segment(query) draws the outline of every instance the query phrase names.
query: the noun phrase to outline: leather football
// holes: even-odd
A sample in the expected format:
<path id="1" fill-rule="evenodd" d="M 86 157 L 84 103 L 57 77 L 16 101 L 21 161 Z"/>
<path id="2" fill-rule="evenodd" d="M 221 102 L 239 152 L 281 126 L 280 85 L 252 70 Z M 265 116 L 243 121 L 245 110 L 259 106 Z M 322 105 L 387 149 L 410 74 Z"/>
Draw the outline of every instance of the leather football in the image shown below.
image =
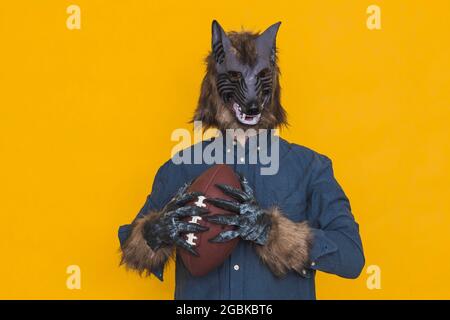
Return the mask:
<path id="1" fill-rule="evenodd" d="M 186 222 L 196 223 L 209 228 L 208 231 L 197 233 L 189 233 L 184 236 L 187 242 L 193 245 L 198 254 L 198 257 L 181 248 L 177 248 L 178 257 L 181 257 L 183 264 L 193 276 L 201 276 L 205 275 L 222 264 L 230 255 L 236 246 L 239 240 L 238 238 L 222 243 L 212 243 L 208 241 L 216 236 L 221 232 L 228 230 L 233 230 L 237 227 L 231 226 L 227 226 L 211 223 L 199 216 L 185 218 Z M 209 168 L 198 177 L 195 180 L 189 188 L 188 192 L 200 192 L 205 196 L 200 196 L 189 205 L 196 205 L 208 209 L 210 212 L 203 216 L 213 215 L 218 213 L 227 214 L 236 214 L 214 206 L 204 201 L 205 198 L 219 198 L 236 201 L 222 192 L 215 184 L 226 184 L 242 190 L 239 178 L 230 166 L 222 164 L 218 164 Z"/>

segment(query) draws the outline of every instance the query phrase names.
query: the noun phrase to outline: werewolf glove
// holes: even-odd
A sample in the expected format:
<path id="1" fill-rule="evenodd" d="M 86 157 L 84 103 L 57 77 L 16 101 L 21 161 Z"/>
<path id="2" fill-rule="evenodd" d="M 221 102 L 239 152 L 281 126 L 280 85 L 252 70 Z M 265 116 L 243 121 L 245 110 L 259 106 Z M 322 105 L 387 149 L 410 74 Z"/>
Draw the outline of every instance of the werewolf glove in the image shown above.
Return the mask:
<path id="1" fill-rule="evenodd" d="M 195 233 L 207 231 L 209 229 L 198 224 L 181 221 L 186 217 L 203 215 L 208 212 L 206 209 L 195 206 L 186 206 L 186 204 L 192 201 L 202 194 L 197 192 L 189 193 L 185 193 L 190 184 L 187 184 L 182 187 L 167 205 L 163 209 L 159 218 L 149 222 L 143 227 L 144 237 L 148 245 L 155 251 L 164 246 L 170 246 L 174 244 L 188 251 L 194 255 L 198 255 L 193 246 L 186 242 L 181 235 L 184 233 Z"/>
<path id="2" fill-rule="evenodd" d="M 265 210 L 261 209 L 257 203 L 252 190 L 249 186 L 245 178 L 241 177 L 242 191 L 226 185 L 217 185 L 224 193 L 239 201 L 235 202 L 221 199 L 207 199 L 205 200 L 213 205 L 239 214 L 234 216 L 220 214 L 204 217 L 209 221 L 221 224 L 237 226 L 238 230 L 225 231 L 209 241 L 216 242 L 224 242 L 239 236 L 244 239 L 252 241 L 257 244 L 255 249 L 260 258 L 276 276 L 281 277 L 290 271 L 295 271 L 300 274 L 304 274 L 304 269 L 309 260 L 309 256 L 312 240 L 312 232 L 306 221 L 300 222 L 294 222 L 289 219 L 276 207 Z"/>
<path id="3" fill-rule="evenodd" d="M 237 202 L 222 199 L 212 198 L 204 200 L 217 207 L 233 212 L 237 213 L 237 215 L 233 215 L 217 214 L 205 217 L 208 221 L 219 224 L 237 226 L 238 230 L 229 230 L 221 233 L 209 241 L 218 243 L 228 241 L 237 237 L 248 240 L 260 245 L 264 245 L 267 241 L 271 225 L 271 219 L 267 214 L 258 204 L 254 196 L 253 191 L 244 177 L 241 177 L 241 183 L 243 191 L 227 185 L 219 184 L 215 185 L 226 194 L 238 201 Z"/>
<path id="4" fill-rule="evenodd" d="M 182 233 L 199 232 L 207 231 L 207 228 L 199 225 L 182 221 L 184 217 L 206 214 L 207 210 L 194 206 L 186 206 L 186 204 L 195 199 L 199 194 L 197 193 L 186 193 L 190 184 L 186 184 L 180 189 L 172 200 L 159 212 L 150 212 L 135 219 L 131 227 L 131 233 L 126 242 L 122 247 L 122 257 L 121 264 L 125 264 L 129 268 L 136 270 L 141 274 L 145 273 L 149 275 L 156 270 L 160 270 L 166 263 L 173 254 L 174 246 L 178 246 L 183 248 L 195 255 L 197 254 L 193 247 L 183 240 Z"/>

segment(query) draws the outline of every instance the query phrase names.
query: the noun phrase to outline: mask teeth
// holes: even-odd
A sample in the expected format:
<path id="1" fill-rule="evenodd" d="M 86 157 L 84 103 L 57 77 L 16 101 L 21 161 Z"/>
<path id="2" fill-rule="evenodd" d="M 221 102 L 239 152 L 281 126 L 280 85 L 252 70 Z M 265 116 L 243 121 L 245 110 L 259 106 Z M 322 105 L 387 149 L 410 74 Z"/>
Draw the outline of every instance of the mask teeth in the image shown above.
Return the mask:
<path id="1" fill-rule="evenodd" d="M 258 122 L 260 118 L 260 114 L 255 116 L 253 116 L 251 120 L 246 120 L 247 115 L 241 111 L 243 110 L 241 108 L 238 103 L 234 103 L 233 105 L 233 109 L 234 107 L 236 113 L 236 117 L 243 123 L 248 124 L 254 124 Z"/>

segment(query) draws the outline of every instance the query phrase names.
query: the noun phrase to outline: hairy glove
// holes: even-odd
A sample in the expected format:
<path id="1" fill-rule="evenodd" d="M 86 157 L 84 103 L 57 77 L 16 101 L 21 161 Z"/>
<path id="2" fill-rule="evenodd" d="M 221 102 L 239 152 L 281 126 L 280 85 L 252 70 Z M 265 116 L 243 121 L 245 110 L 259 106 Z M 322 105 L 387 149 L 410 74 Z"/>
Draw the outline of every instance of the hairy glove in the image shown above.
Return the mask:
<path id="1" fill-rule="evenodd" d="M 185 249 L 194 255 L 198 255 L 193 246 L 186 242 L 183 237 L 183 233 L 194 233 L 207 231 L 209 228 L 196 224 L 183 221 L 185 217 L 202 215 L 208 212 L 205 208 L 201 208 L 196 206 L 186 206 L 186 204 L 192 201 L 202 194 L 197 192 L 189 193 L 186 192 L 190 184 L 187 184 L 178 190 L 177 194 L 172 199 L 163 209 L 159 218 L 146 224 L 144 227 L 144 237 L 148 245 L 155 251 L 163 246 L 175 245 Z"/>
<path id="2" fill-rule="evenodd" d="M 204 200 L 217 207 L 233 212 L 237 213 L 237 215 L 218 214 L 205 217 L 208 221 L 219 224 L 226 225 L 236 226 L 237 230 L 222 231 L 219 235 L 208 241 L 215 242 L 225 242 L 240 236 L 242 239 L 251 241 L 260 245 L 264 245 L 267 241 L 271 225 L 271 220 L 269 216 L 258 204 L 254 196 L 254 193 L 245 177 L 241 176 L 241 182 L 243 191 L 228 185 L 219 184 L 215 185 L 222 190 L 222 191 L 237 201 L 232 201 L 214 198 Z"/>

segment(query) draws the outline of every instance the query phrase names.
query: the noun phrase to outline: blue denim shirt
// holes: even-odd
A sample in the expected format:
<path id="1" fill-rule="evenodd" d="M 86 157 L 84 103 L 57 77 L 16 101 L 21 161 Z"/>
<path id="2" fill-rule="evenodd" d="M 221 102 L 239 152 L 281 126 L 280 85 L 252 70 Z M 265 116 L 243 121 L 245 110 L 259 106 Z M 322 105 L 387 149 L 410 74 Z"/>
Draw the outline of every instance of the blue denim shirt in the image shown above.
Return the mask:
<path id="1" fill-rule="evenodd" d="M 314 239 L 308 266 L 302 274 L 291 272 L 281 278 L 277 278 L 261 261 L 249 242 L 240 240 L 230 257 L 219 267 L 203 277 L 192 277 L 180 259 L 176 259 L 176 280 L 175 299 L 315 299 L 315 286 L 314 279 L 316 270 L 334 274 L 347 278 L 354 278 L 358 277 L 364 265 L 364 255 L 358 227 L 351 212 L 349 201 L 333 174 L 332 164 L 329 158 L 305 147 L 289 143 L 279 137 L 279 172 L 274 175 L 261 175 L 261 163 L 251 164 L 235 161 L 231 166 L 246 177 L 253 188 L 259 204 L 264 208 L 278 206 L 287 217 L 295 222 L 307 220 L 313 229 Z M 165 205 L 182 185 L 198 176 L 211 165 L 205 164 L 186 164 L 176 165 L 170 160 L 159 169 L 154 180 L 152 191 L 137 217 L 147 214 L 150 211 L 158 211 Z M 121 244 L 125 243 L 130 230 L 130 224 L 119 227 L 119 237 Z M 154 274 L 163 281 L 163 270 L 154 270 Z M 212 140 L 200 142 L 204 149 Z M 224 145 L 223 152 L 231 151 Z M 185 150 L 191 151 L 199 144 Z"/>

